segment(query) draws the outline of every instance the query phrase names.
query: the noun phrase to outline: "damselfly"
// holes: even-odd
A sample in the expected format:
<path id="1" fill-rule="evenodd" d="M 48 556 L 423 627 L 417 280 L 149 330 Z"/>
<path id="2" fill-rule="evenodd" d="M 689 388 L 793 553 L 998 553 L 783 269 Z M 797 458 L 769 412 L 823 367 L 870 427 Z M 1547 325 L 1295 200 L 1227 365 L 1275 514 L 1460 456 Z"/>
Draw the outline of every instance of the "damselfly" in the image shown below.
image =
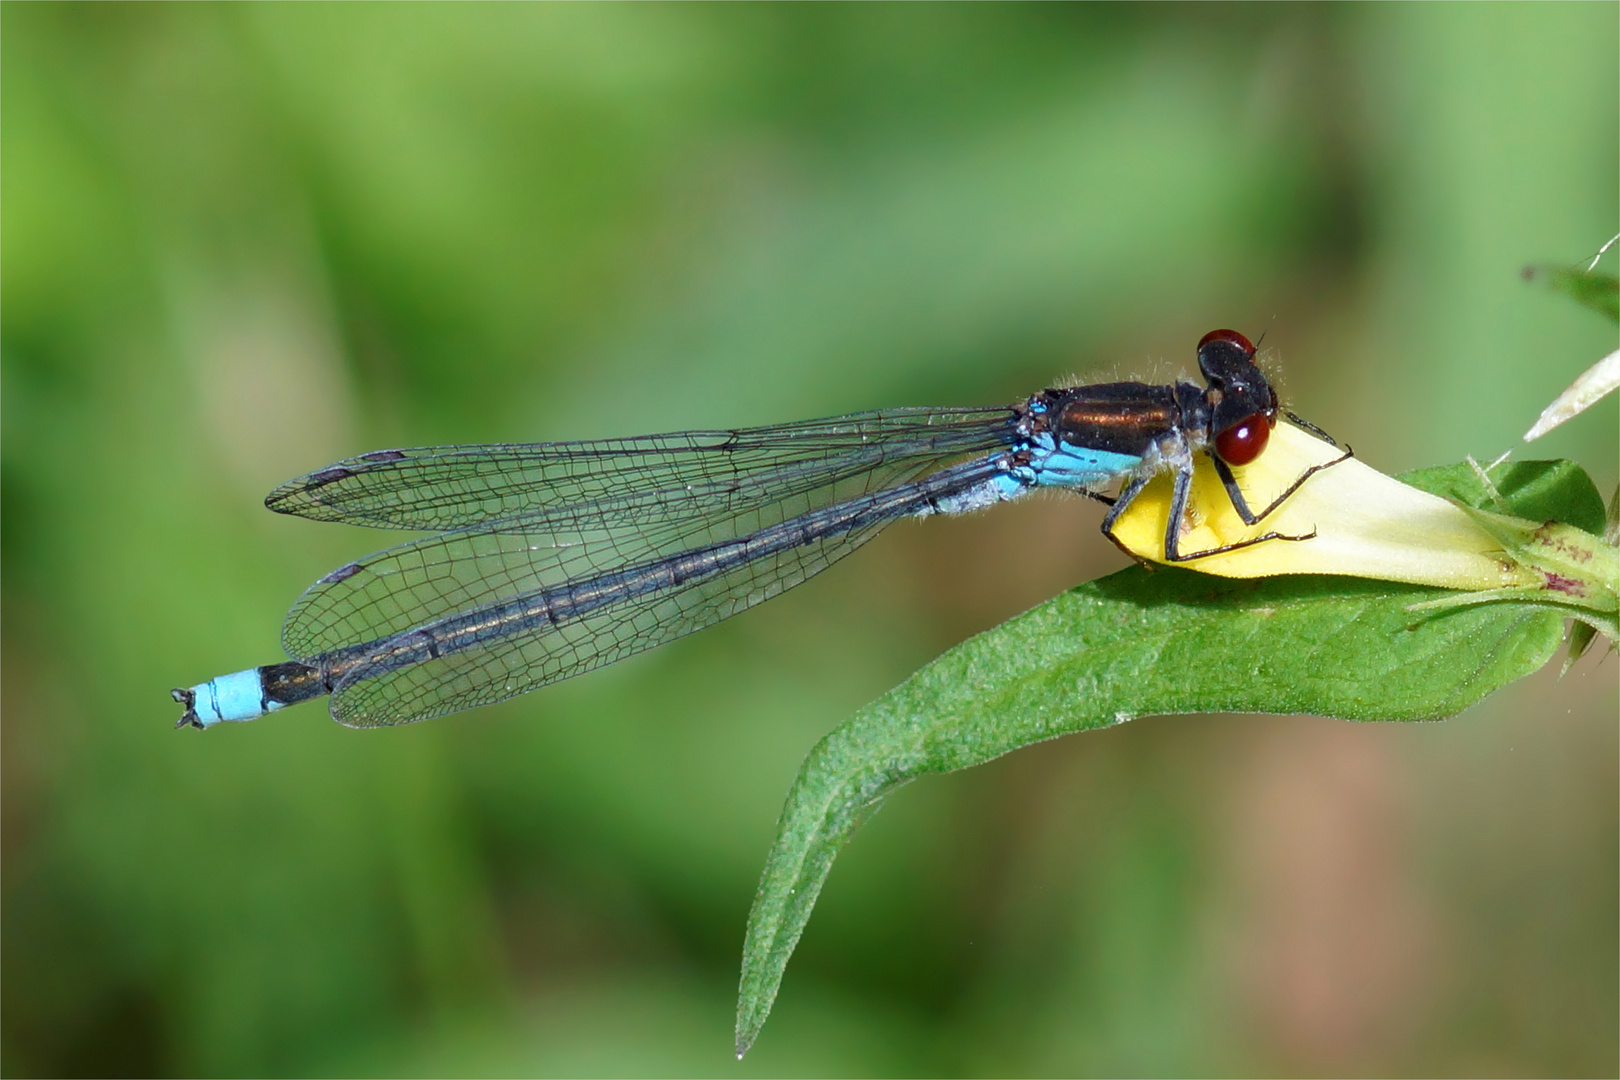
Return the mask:
<path id="1" fill-rule="evenodd" d="M 1280 413 L 1276 394 L 1254 362 L 1255 347 L 1236 331 L 1216 330 L 1201 339 L 1196 356 L 1207 385 L 1116 382 L 1045 390 L 1012 407 L 892 409 L 776 426 L 565 443 L 454 446 L 366 453 L 285 484 L 267 496 L 269 509 L 316 520 L 435 532 L 340 567 L 311 586 L 289 611 L 281 637 L 291 661 L 253 668 L 172 693 L 186 709 L 177 727 L 253 719 L 294 703 L 329 695 L 332 718 L 355 728 L 403 724 L 498 701 L 603 666 L 718 622 L 807 580 L 901 517 L 967 513 L 1044 488 L 1069 489 L 1112 503 L 1101 530 L 1112 539 L 1114 524 L 1156 474 L 1173 473 L 1173 497 L 1162 549 L 1167 562 L 1182 562 L 1253 544 L 1310 540 L 1276 531 L 1207 551 L 1180 551 L 1196 454 L 1209 454 L 1236 512 L 1251 526 L 1264 520 L 1315 472 L 1344 458 L 1309 468 L 1262 510 L 1251 511 L 1231 471 L 1258 458 Z"/>

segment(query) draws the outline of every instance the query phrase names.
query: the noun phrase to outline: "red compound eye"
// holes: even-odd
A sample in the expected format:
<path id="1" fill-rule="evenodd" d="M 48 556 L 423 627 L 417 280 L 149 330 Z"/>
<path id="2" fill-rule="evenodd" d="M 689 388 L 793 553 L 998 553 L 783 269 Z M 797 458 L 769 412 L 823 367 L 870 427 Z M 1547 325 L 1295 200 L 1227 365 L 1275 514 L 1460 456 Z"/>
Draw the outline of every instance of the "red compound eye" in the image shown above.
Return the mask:
<path id="1" fill-rule="evenodd" d="M 1269 441 L 1270 421 L 1265 413 L 1255 413 L 1217 435 L 1215 442 L 1215 448 L 1221 459 L 1229 464 L 1240 466 L 1249 464 L 1259 457 Z"/>
<path id="2" fill-rule="evenodd" d="M 1215 341 L 1226 341 L 1238 346 L 1246 359 L 1252 359 L 1256 351 L 1255 347 L 1242 333 L 1229 329 L 1217 329 L 1206 334 L 1200 341 L 1198 346 L 1199 352 L 1208 344 Z"/>

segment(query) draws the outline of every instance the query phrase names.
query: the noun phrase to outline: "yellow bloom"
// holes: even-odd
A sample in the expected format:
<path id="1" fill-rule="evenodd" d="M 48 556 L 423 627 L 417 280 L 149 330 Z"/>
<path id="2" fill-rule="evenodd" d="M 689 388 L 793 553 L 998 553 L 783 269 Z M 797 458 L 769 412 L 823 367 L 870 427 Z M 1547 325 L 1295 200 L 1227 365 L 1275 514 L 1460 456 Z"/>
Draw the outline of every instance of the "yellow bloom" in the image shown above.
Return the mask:
<path id="1" fill-rule="evenodd" d="M 1238 578 L 1294 574 L 1337 574 L 1469 590 L 1497 589 L 1538 585 L 1541 578 L 1505 553 L 1502 542 L 1456 504 L 1402 483 L 1352 458 L 1315 473 L 1270 516 L 1251 527 L 1237 515 L 1208 456 L 1200 453 L 1178 547 L 1183 554 L 1202 551 L 1272 533 L 1312 537 L 1304 540 L 1272 540 L 1234 551 L 1176 564 L 1212 574 Z M 1330 461 L 1343 452 L 1285 421 L 1272 430 L 1268 447 L 1255 462 L 1232 470 L 1251 508 L 1258 512 L 1311 466 Z M 1172 478 L 1168 473 L 1153 480 L 1116 522 L 1115 538 L 1130 554 L 1164 564 L 1164 535 L 1170 509 Z"/>

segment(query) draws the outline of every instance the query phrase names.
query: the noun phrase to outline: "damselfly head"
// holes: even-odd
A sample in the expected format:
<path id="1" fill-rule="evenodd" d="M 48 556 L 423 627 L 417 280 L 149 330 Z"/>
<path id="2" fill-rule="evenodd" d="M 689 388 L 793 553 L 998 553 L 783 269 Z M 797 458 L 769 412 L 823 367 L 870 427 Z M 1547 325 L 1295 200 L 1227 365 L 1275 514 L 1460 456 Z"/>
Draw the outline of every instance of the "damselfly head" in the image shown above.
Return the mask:
<path id="1" fill-rule="evenodd" d="M 1244 465 L 1253 461 L 1263 452 L 1276 419 L 1278 404 L 1275 393 L 1264 375 L 1254 363 L 1256 348 L 1242 333 L 1228 329 L 1219 329 L 1206 334 L 1198 344 L 1199 367 L 1210 385 L 1209 399 L 1211 404 L 1210 426 L 1216 451 L 1229 464 Z"/>
<path id="2" fill-rule="evenodd" d="M 1198 350 L 1200 366 L 1207 377 L 1213 381 L 1221 377 L 1211 370 L 1212 363 L 1218 365 L 1232 360 L 1252 365 L 1257 349 L 1244 334 L 1230 329 L 1218 329 L 1209 332 L 1200 339 Z"/>

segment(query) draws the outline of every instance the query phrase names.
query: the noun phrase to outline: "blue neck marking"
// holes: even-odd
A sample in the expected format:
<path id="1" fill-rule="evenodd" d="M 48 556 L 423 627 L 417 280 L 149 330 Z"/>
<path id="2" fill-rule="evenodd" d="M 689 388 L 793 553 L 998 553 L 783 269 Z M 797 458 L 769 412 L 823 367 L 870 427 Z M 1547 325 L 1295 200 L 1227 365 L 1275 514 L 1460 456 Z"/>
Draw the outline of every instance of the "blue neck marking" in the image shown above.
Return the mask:
<path id="1" fill-rule="evenodd" d="M 1033 456 L 1030 464 L 1012 471 L 1026 486 L 1034 487 L 1090 488 L 1111 482 L 1129 473 L 1141 465 L 1142 459 L 1136 455 L 1116 453 L 1057 441 L 1050 432 L 1044 432 L 1030 439 L 1029 446 Z"/>
<path id="2" fill-rule="evenodd" d="M 1024 439 L 1020 449 L 1028 451 L 1030 459 L 1027 464 L 1013 465 L 978 485 L 940 500 L 931 511 L 952 514 L 969 512 L 1017 498 L 1037 488 L 1098 489 L 1131 472 L 1141 464 L 1141 457 L 1057 442 L 1050 432 L 1043 433 Z M 997 453 L 991 460 L 1002 457 Z"/>

